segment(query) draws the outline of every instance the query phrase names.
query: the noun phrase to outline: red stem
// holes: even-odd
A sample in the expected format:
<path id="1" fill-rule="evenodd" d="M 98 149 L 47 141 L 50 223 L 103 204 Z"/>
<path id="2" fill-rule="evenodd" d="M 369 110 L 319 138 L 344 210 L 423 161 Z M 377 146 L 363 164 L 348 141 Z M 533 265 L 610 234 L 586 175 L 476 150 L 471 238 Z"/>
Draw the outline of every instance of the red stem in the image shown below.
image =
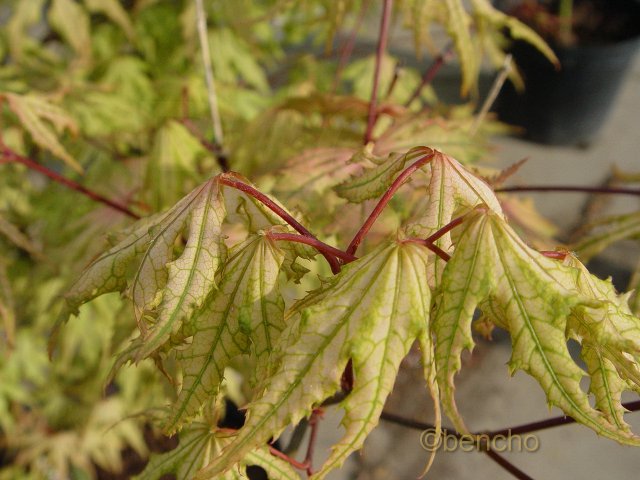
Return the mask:
<path id="1" fill-rule="evenodd" d="M 465 215 L 456 218 L 427 238 L 426 241 L 433 244 L 439 239 L 454 228 L 461 224 L 465 220 Z"/>
<path id="2" fill-rule="evenodd" d="M 97 193 L 89 189 L 74 181 L 67 178 L 27 157 L 21 156 L 4 145 L 0 144 L 0 151 L 3 157 L 7 161 L 12 161 L 20 163 L 46 176 L 56 182 L 78 192 L 95 201 L 101 203 L 134 219 L 140 219 L 141 217 L 132 211 L 126 206 Z"/>
<path id="3" fill-rule="evenodd" d="M 346 251 L 347 254 L 354 255 L 358 247 L 379 216 L 396 192 L 408 177 L 412 175 L 417 170 L 429 162 L 433 157 L 433 152 L 419 159 L 407 168 L 397 177 L 389 188 L 381 198 L 376 206 L 360 229 L 353 238 Z"/>
<path id="4" fill-rule="evenodd" d="M 321 253 L 325 253 L 331 255 L 340 259 L 347 263 L 357 260 L 357 257 L 350 255 L 343 251 L 327 244 L 317 239 L 308 237 L 307 236 L 288 233 L 269 233 L 268 237 L 277 241 L 287 241 L 301 243 L 309 245 L 313 247 Z"/>
<path id="5" fill-rule="evenodd" d="M 496 192 L 574 192 L 585 193 L 608 194 L 623 194 L 640 196 L 640 189 L 619 188 L 607 187 L 597 187 L 575 186 L 562 185 L 548 186 L 535 185 L 533 186 L 521 186 L 503 187 L 493 190 Z"/>
<path id="6" fill-rule="evenodd" d="M 453 46 L 450 44 L 443 49 L 433 61 L 422 77 L 421 83 L 418 85 L 404 105 L 405 107 L 409 107 L 412 102 L 417 99 L 424 88 L 432 82 L 436 75 L 442 67 L 449 59 L 453 52 Z"/>
<path id="7" fill-rule="evenodd" d="M 306 454 L 304 463 L 307 464 L 306 472 L 310 477 L 313 473 L 313 457 L 317 436 L 318 430 L 318 426 L 323 414 L 323 410 L 321 408 L 317 408 L 313 410 L 313 411 L 311 416 L 309 420 L 310 430 L 310 435 L 307 452 Z"/>
<path id="8" fill-rule="evenodd" d="M 426 247 L 435 253 L 443 260 L 447 263 L 452 257 L 446 252 L 436 245 L 432 243 L 427 240 L 418 238 L 409 238 L 402 241 L 408 243 L 416 243 L 422 245 Z"/>
<path id="9" fill-rule="evenodd" d="M 385 52 L 388 39 L 388 35 L 389 25 L 393 3 L 393 0 L 384 0 L 383 10 L 380 25 L 380 30 L 376 54 L 376 59 L 372 91 L 369 106 L 367 127 L 364 138 L 365 145 L 371 141 L 372 137 L 373 129 L 377 120 L 377 116 L 376 112 L 377 106 L 377 100 L 383 57 Z"/>
<path id="10" fill-rule="evenodd" d="M 540 251 L 540 253 L 546 257 L 558 260 L 564 260 L 566 257 L 568 253 L 567 252 L 555 251 Z"/>
<path id="11" fill-rule="evenodd" d="M 253 187 L 233 178 L 233 172 L 226 174 L 222 174 L 219 181 L 223 184 L 241 191 L 251 196 L 259 201 L 268 208 L 279 216 L 299 233 L 309 238 L 319 241 L 315 236 L 287 212 L 281 207 L 267 196 Z M 340 265 L 337 259 L 333 256 L 321 251 L 321 253 L 329 263 L 334 274 L 340 272 Z"/>
<path id="12" fill-rule="evenodd" d="M 308 462 L 299 462 L 291 457 L 273 447 L 274 446 L 269 446 L 269 452 L 273 455 L 287 462 L 297 469 L 304 470 L 308 470 L 309 466 Z"/>

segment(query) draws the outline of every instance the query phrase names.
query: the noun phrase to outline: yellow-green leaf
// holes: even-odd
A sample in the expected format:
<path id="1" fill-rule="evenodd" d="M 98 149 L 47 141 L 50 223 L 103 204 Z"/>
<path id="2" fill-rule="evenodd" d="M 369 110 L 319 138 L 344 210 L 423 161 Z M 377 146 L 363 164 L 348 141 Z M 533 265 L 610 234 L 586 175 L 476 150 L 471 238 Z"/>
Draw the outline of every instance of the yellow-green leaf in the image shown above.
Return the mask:
<path id="1" fill-rule="evenodd" d="M 321 468 L 312 478 L 319 479 L 342 464 L 349 454 L 360 447 L 368 434 L 377 424 L 385 400 L 393 386 L 400 363 L 415 340 L 429 329 L 430 290 L 427 281 L 427 266 L 429 251 L 421 245 L 399 241 L 386 245 L 348 265 L 322 289 L 311 293 L 297 304 L 287 318 L 288 334 L 281 337 L 287 340 L 280 350 L 281 357 L 273 374 L 263 381 L 260 395 L 248 405 L 246 423 L 223 453 L 197 475 L 199 479 L 226 471 L 252 449 L 278 435 L 287 425 L 296 423 L 311 412 L 312 408 L 339 391 L 341 378 L 347 364 L 351 359 L 354 377 L 353 390 L 340 405 L 345 411 L 343 422 L 345 433 Z M 425 335 L 422 339 L 428 348 L 430 343 Z"/>
<path id="2" fill-rule="evenodd" d="M 64 161 L 69 166 L 81 174 L 83 170 L 80 164 L 68 152 L 60 142 L 57 135 L 67 130 L 74 134 L 77 132 L 78 128 L 75 121 L 63 110 L 42 97 L 35 94 L 21 95 L 10 93 L 3 93 L 0 97 L 6 99 L 11 110 L 15 113 L 24 129 L 28 131 L 35 143 L 42 148 L 47 150 Z M 55 131 L 45 123 L 45 119 L 55 127 Z"/>
<path id="3" fill-rule="evenodd" d="M 173 431 L 185 421 L 193 417 L 207 400 L 215 397 L 218 393 L 225 369 L 235 357 L 245 354 L 255 359 L 258 367 L 254 378 L 262 378 L 269 362 L 269 357 L 284 326 L 284 303 L 278 289 L 278 275 L 285 255 L 264 235 L 254 235 L 232 250 L 222 273 L 222 279 L 219 290 L 211 294 L 206 304 L 189 323 L 189 328 L 194 331 L 192 341 L 176 354 L 184 374 L 180 393 L 172 409 L 171 419 L 166 430 Z"/>
<path id="4" fill-rule="evenodd" d="M 460 354 L 462 349 L 472 349 L 471 322 L 476 305 L 491 298 L 491 315 L 511 333 L 513 350 L 509 366 L 512 373 L 520 368 L 535 378 L 544 390 L 550 405 L 558 406 L 568 415 L 602 435 L 622 443 L 640 445 L 640 438 L 621 430 L 607 419 L 606 415 L 590 406 L 587 395 L 580 389 L 580 380 L 586 374 L 572 359 L 567 348 L 567 334 L 571 316 L 577 317 L 586 325 L 601 321 L 599 316 L 606 314 L 606 303 L 601 295 L 586 295 L 583 290 L 574 287 L 580 280 L 578 270 L 546 257 L 527 246 L 504 221 L 500 216 L 485 209 L 479 209 L 469 215 L 453 256 L 447 264 L 442 277 L 442 296 L 434 321 L 434 329 L 437 340 L 435 355 L 438 381 L 444 410 L 453 421 L 458 430 L 467 431 L 455 405 L 453 377 L 460 367 Z M 620 354 L 620 343 L 612 343 L 615 352 Z"/>

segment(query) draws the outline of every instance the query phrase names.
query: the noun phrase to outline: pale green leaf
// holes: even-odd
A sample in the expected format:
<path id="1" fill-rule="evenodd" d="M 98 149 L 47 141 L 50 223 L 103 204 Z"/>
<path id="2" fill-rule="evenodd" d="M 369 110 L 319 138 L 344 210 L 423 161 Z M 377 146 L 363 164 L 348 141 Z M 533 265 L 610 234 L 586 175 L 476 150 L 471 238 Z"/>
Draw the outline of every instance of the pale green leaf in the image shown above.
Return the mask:
<path id="1" fill-rule="evenodd" d="M 427 191 L 422 204 L 418 204 L 416 219 L 408 225 L 407 230 L 410 236 L 424 238 L 428 237 L 453 220 L 455 214 L 462 214 L 479 205 L 484 205 L 497 214 L 502 217 L 502 208 L 496 196 L 487 183 L 469 171 L 455 159 L 434 149 L 434 155 L 432 159 L 422 170 L 426 172 L 428 178 Z M 432 276 L 435 283 L 439 281 L 445 263 L 439 258 L 434 257 L 432 261 Z M 451 234 L 447 233 L 436 241 L 436 245 L 447 252 L 452 250 Z"/>
<path id="2" fill-rule="evenodd" d="M 397 173 L 404 169 L 408 162 L 417 158 L 422 155 L 428 155 L 424 148 L 417 148 L 405 153 L 390 153 L 387 159 L 381 158 L 377 158 L 369 153 L 365 152 L 365 159 L 377 166 L 365 169 L 363 172 L 335 187 L 335 191 L 340 197 L 344 198 L 353 203 L 360 203 L 367 200 L 379 197 L 390 187 Z M 350 161 L 358 161 L 357 158 Z"/>
<path id="3" fill-rule="evenodd" d="M 149 354 L 161 347 L 171 334 L 177 331 L 185 317 L 202 303 L 210 291 L 215 288 L 214 278 L 225 249 L 220 233 L 220 227 L 225 211 L 219 191 L 218 178 L 214 177 L 193 191 L 164 214 L 141 220 L 130 229 L 130 234 L 88 266 L 66 295 L 66 307 L 59 318 L 58 326 L 65 322 L 70 314 L 76 313 L 79 306 L 102 294 L 114 291 L 127 292 L 133 300 L 136 319 L 145 341 L 144 352 Z M 187 238 L 187 244 L 183 249 L 176 243 L 183 233 Z"/>
<path id="4" fill-rule="evenodd" d="M 25 52 L 36 43 L 27 33 L 28 29 L 42 20 L 45 0 L 33 0 L 29 1 L 15 2 L 13 6 L 14 10 L 5 27 L 7 32 L 9 49 L 12 57 L 17 60 L 23 60 Z"/>
<path id="5" fill-rule="evenodd" d="M 4 218 L 4 217 L 0 212 L 0 235 L 3 236 L 16 246 L 27 252 L 35 258 L 42 259 L 43 255 L 41 249 L 37 247 L 27 235 L 20 231 L 20 229 Z"/>
<path id="6" fill-rule="evenodd" d="M 590 259 L 605 249 L 610 245 L 621 240 L 640 237 L 640 212 L 634 212 L 634 213 L 610 217 L 601 220 L 591 225 L 591 231 L 579 241 L 571 247 L 575 252 L 585 261 Z"/>
<path id="7" fill-rule="evenodd" d="M 146 172 L 145 185 L 151 196 L 150 203 L 156 208 L 163 208 L 174 203 L 184 195 L 185 186 L 194 185 L 198 168 L 198 160 L 207 155 L 207 152 L 198 140 L 182 125 L 174 120 L 170 120 L 159 128 L 154 137 L 151 153 Z"/>
<path id="8" fill-rule="evenodd" d="M 550 405 L 558 406 L 568 415 L 602 435 L 622 443 L 639 444 L 640 439 L 612 425 L 603 414 L 590 406 L 587 395 L 580 389 L 580 380 L 586 374 L 573 361 L 567 349 L 567 331 L 570 316 L 579 316 L 584 323 L 597 322 L 603 306 L 602 300 L 585 295 L 574 287 L 580 279 L 578 270 L 546 257 L 525 245 L 499 215 L 479 208 L 468 217 L 455 252 L 445 269 L 442 278 L 442 296 L 434 321 L 434 329 L 437 341 L 435 354 L 438 380 L 444 409 L 459 431 L 467 431 L 455 405 L 453 377 L 460 367 L 460 354 L 462 349 L 472 349 L 471 322 L 476 305 L 490 298 L 493 305 L 491 313 L 511 334 L 513 350 L 509 366 L 512 373 L 520 368 L 535 378 L 544 390 Z"/>
<path id="9" fill-rule="evenodd" d="M 138 480 L 156 480 L 168 474 L 174 474 L 177 480 L 191 480 L 201 468 L 207 465 L 231 440 L 229 433 L 218 430 L 203 422 L 195 422 L 181 433 L 178 447 L 166 453 L 152 455 L 149 463 L 143 472 L 134 478 Z M 270 480 L 299 480 L 299 476 L 287 462 L 272 455 L 266 446 L 260 446 L 247 454 L 238 466 L 221 476 L 202 478 L 214 480 L 238 480 L 248 478 L 246 471 L 247 467 L 255 465 L 264 469 Z"/>
<path id="10" fill-rule="evenodd" d="M 207 400 L 217 395 L 224 376 L 224 371 L 235 357 L 244 354 L 251 355 L 256 361 L 257 369 L 254 373 L 255 378 L 263 378 L 263 372 L 269 363 L 269 356 L 284 325 L 284 304 L 278 288 L 278 274 L 285 255 L 264 235 L 254 235 L 232 250 L 222 273 L 220 288 L 210 296 L 206 304 L 190 322 L 190 329 L 195 331 L 189 344 L 178 351 L 177 356 L 184 373 L 181 389 L 177 400 L 172 409 L 172 415 L 167 430 L 173 431 L 186 420 L 193 417 Z"/>
<path id="11" fill-rule="evenodd" d="M 28 131 L 35 143 L 42 148 L 47 150 L 64 161 L 69 166 L 80 173 L 83 171 L 82 167 L 68 152 L 56 137 L 66 129 L 75 134 L 78 128 L 75 121 L 63 110 L 42 97 L 35 94 L 21 95 L 10 93 L 3 93 L 0 98 L 4 97 L 7 101 L 10 109 L 15 113 L 24 129 Z M 55 127 L 55 131 L 45 123 L 45 119 Z"/>
<path id="12" fill-rule="evenodd" d="M 339 391 L 341 378 L 348 361 L 352 360 L 354 379 L 353 390 L 340 405 L 345 411 L 343 422 L 346 431 L 344 436 L 334 447 L 329 458 L 313 478 L 322 478 L 331 470 L 340 466 L 351 452 L 361 447 L 364 440 L 377 423 L 385 401 L 393 386 L 400 363 L 416 339 L 428 329 L 430 291 L 427 282 L 427 266 L 429 251 L 421 245 L 399 241 L 382 246 L 375 251 L 348 265 L 321 290 L 313 292 L 294 306 L 287 320 L 290 324 L 277 369 L 263 381 L 263 393 L 248 406 L 246 423 L 230 445 L 195 478 L 203 478 L 225 471 L 255 446 L 277 436 L 287 425 L 296 423 L 311 412 L 312 408 Z"/>
<path id="13" fill-rule="evenodd" d="M 86 59 L 90 56 L 91 50 L 90 25 L 90 19 L 85 9 L 78 3 L 73 0 L 53 0 L 48 14 L 49 22 L 81 57 Z"/>
<path id="14" fill-rule="evenodd" d="M 119 26 L 120 26 L 130 40 L 133 40 L 135 33 L 132 23 L 127 13 L 118 0 L 84 0 L 87 9 L 93 13 L 102 13 Z"/>
<path id="15" fill-rule="evenodd" d="M 150 329 L 145 332 L 143 340 L 144 345 L 138 353 L 138 359 L 145 358 L 162 345 L 183 321 L 189 318 L 193 312 L 201 306 L 209 293 L 216 288 L 215 277 L 224 252 L 224 245 L 221 227 L 226 213 L 218 182 L 209 181 L 200 193 L 197 200 L 191 208 L 186 245 L 180 257 L 167 264 L 168 276 L 161 303 L 158 308 L 157 318 Z M 156 259 L 150 248 L 140 267 L 142 272 L 146 258 L 155 263 Z"/>
<path id="16" fill-rule="evenodd" d="M 507 30 L 513 39 L 525 41 L 539 50 L 550 62 L 559 67 L 559 61 L 552 49 L 547 44 L 535 31 L 515 18 L 505 14 L 494 7 L 489 0 L 471 0 L 471 2 L 477 22 L 487 22 L 493 31 Z"/>
<path id="17" fill-rule="evenodd" d="M 476 84 L 480 65 L 480 54 L 471 38 L 470 32 L 471 16 L 465 11 L 462 0 L 445 0 L 447 11 L 447 19 L 446 26 L 447 32 L 453 40 L 459 59 L 462 72 L 462 83 L 461 90 L 463 95 L 467 94 L 473 89 Z"/>

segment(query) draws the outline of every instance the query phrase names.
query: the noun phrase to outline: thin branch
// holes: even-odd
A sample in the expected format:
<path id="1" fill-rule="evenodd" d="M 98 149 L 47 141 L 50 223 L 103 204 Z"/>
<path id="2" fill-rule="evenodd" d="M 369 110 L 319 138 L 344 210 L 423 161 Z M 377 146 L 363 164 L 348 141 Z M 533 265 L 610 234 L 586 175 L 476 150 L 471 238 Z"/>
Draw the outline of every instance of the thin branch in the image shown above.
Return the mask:
<path id="1" fill-rule="evenodd" d="M 360 29 L 364 18 L 369 6 L 369 0 L 363 0 L 358 16 L 351 32 L 348 38 L 343 45 L 341 49 L 339 61 L 336 70 L 331 90 L 332 94 L 336 92 L 344 69 L 350 58 L 354 48 L 358 32 Z"/>
<path id="2" fill-rule="evenodd" d="M 327 244 L 317 239 L 302 235 L 287 233 L 275 233 L 269 232 L 268 237 L 277 241 L 287 241 L 301 243 L 312 246 L 321 253 L 325 253 L 343 260 L 347 263 L 354 261 L 358 258 L 343 251 Z"/>
<path id="3" fill-rule="evenodd" d="M 206 13 L 203 4 L 203 0 L 195 0 L 197 20 L 197 27 L 203 62 L 205 73 L 205 79 L 207 87 L 209 105 L 213 127 L 214 137 L 215 142 L 222 148 L 224 141 L 218 105 L 215 82 L 211 60 L 211 57 L 207 32 L 207 24 Z"/>
<path id="4" fill-rule="evenodd" d="M 264 194 L 253 187 L 232 177 L 235 175 L 231 172 L 229 173 L 220 175 L 220 183 L 241 191 L 251 196 L 263 204 L 281 218 L 299 233 L 309 238 L 317 241 L 321 243 L 314 235 L 274 201 Z M 340 265 L 338 261 L 334 256 L 321 252 L 330 265 L 331 269 L 334 274 L 340 272 Z"/>
<path id="5" fill-rule="evenodd" d="M 433 244 L 434 243 L 443 236 L 454 228 L 461 224 L 465 220 L 466 214 L 456 218 L 427 238 L 426 241 Z"/>
<path id="6" fill-rule="evenodd" d="M 435 430 L 435 425 L 406 418 L 389 412 L 383 411 L 380 416 L 380 419 L 409 428 L 422 431 L 429 430 Z M 463 436 L 455 430 L 442 427 L 441 431 L 443 436 L 452 435 L 459 439 Z"/>
<path id="7" fill-rule="evenodd" d="M 558 416 L 548 419 L 524 424 L 492 431 L 487 431 L 470 435 L 488 436 L 490 438 L 507 435 L 519 435 L 543 430 L 563 425 L 571 424 L 576 422 L 572 417 L 564 416 Z M 433 424 L 412 420 L 389 412 L 383 411 L 380 418 L 387 421 L 410 428 L 423 431 L 436 428 Z M 622 403 L 622 407 L 631 413 L 640 410 L 640 400 Z M 442 431 L 443 435 L 452 435 L 458 438 L 463 436 L 455 430 L 443 428 Z"/>
<path id="8" fill-rule="evenodd" d="M 509 54 L 505 57 L 503 65 L 495 79 L 491 88 L 485 100 L 470 129 L 471 136 L 475 134 L 495 101 L 512 68 L 512 55 Z"/>
<path id="9" fill-rule="evenodd" d="M 572 417 L 564 416 L 558 416 L 550 419 L 534 422 L 508 428 L 488 432 L 484 433 L 491 438 L 501 435 L 508 435 L 506 434 L 517 435 L 524 434 L 547 429 L 562 425 L 571 424 L 576 422 Z M 622 403 L 622 407 L 630 412 L 634 412 L 640 410 L 640 400 Z"/>
<path id="10" fill-rule="evenodd" d="M 365 145 L 371 141 L 374 127 L 377 120 L 377 98 L 381 72 L 382 63 L 388 39 L 389 22 L 390 22 L 393 0 L 384 0 L 383 8 L 380 25 L 380 29 L 376 54 L 376 58 L 371 97 L 369 105 L 367 128 L 364 137 L 364 143 Z"/>
<path id="11" fill-rule="evenodd" d="M 308 463 L 304 462 L 300 462 L 273 447 L 274 446 L 269 446 L 269 451 L 272 455 L 277 457 L 287 462 L 295 468 L 300 470 L 304 470 L 306 471 L 309 467 Z"/>
<path id="12" fill-rule="evenodd" d="M 453 44 L 449 43 L 436 57 L 424 73 L 422 77 L 421 82 L 412 93 L 408 100 L 404 104 L 405 107 L 409 107 L 413 101 L 419 97 L 424 88 L 432 82 L 436 75 L 453 54 Z"/>
<path id="13" fill-rule="evenodd" d="M 533 480 L 533 478 L 528 475 L 514 465 L 496 452 L 492 449 L 488 449 L 483 451 L 486 455 L 508 472 L 516 478 L 520 480 Z"/>
<path id="14" fill-rule="evenodd" d="M 494 190 L 494 191 L 499 193 L 504 192 L 573 192 L 584 193 L 607 194 L 616 194 L 640 196 L 640 189 L 606 187 L 573 186 L 567 185 L 525 185 L 523 186 L 501 187 Z"/>
<path id="15" fill-rule="evenodd" d="M 429 162 L 433 157 L 433 152 L 419 159 L 407 168 L 397 177 L 389 188 L 381 198 L 376 206 L 360 229 L 353 238 L 346 251 L 349 255 L 354 255 L 358 247 L 379 216 L 396 192 L 405 181 L 409 177 L 417 170 Z"/>
<path id="16" fill-rule="evenodd" d="M 317 437 L 319 423 L 323 415 L 323 411 L 320 407 L 313 410 L 313 411 L 309 420 L 310 430 L 310 439 L 309 437 L 308 447 L 304 462 L 307 466 L 306 472 L 310 477 L 313 473 L 313 459 Z"/>
<path id="17" fill-rule="evenodd" d="M 83 186 L 76 182 L 67 178 L 27 157 L 21 156 L 4 145 L 0 143 L 0 152 L 5 161 L 21 163 L 30 169 L 38 172 L 46 176 L 56 182 L 78 192 L 95 201 L 101 203 L 134 219 L 140 219 L 141 217 L 132 211 L 126 206 L 114 200 L 108 198 Z"/>
<path id="18" fill-rule="evenodd" d="M 540 251 L 541 254 L 548 258 L 550 258 L 558 260 L 563 260 L 567 257 L 568 253 L 569 252 L 555 251 Z"/>

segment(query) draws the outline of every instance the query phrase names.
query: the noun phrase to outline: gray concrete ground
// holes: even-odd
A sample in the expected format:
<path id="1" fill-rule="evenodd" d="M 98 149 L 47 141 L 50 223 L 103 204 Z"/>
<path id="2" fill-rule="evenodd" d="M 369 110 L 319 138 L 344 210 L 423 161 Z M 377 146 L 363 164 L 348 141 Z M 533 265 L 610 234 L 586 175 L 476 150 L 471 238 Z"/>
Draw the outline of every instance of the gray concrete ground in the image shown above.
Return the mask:
<path id="1" fill-rule="evenodd" d="M 531 159 L 510 183 L 597 185 L 609 174 L 611 163 L 627 171 L 640 171 L 640 56 L 637 56 L 611 114 L 599 137 L 588 149 L 544 146 L 509 137 L 496 138 L 498 166 L 506 166 L 524 157 Z M 509 378 L 506 365 L 510 352 L 508 339 L 499 339 L 492 343 L 481 341 L 473 354 L 467 357 L 463 369 L 457 380 L 460 407 L 469 427 L 475 430 L 494 429 L 547 418 L 559 414 L 559 410 L 548 411 L 542 391 L 535 381 L 521 372 Z M 606 478 L 611 480 L 640 478 L 640 450 L 622 446 L 597 436 L 585 427 L 573 425 L 551 429 L 537 434 L 540 447 L 536 452 L 508 453 L 504 456 L 535 479 L 561 480 Z M 420 433 L 383 422 L 366 442 L 362 453 L 351 458 L 342 470 L 330 475 L 331 480 L 400 480 L 416 478 L 422 470 L 428 454 L 420 447 Z M 439 452 L 427 478 L 444 479 L 508 479 L 513 477 L 483 454 L 458 451 L 454 453 Z M 390 411 L 418 420 L 431 421 L 431 404 L 422 386 L 419 364 L 410 357 L 404 364 L 393 394 L 386 407 Z M 578 220 L 585 196 L 580 194 L 533 194 L 538 209 L 562 228 L 570 227 Z M 604 253 L 605 267 L 628 269 L 640 258 L 637 242 L 620 246 Z M 329 411 L 320 431 L 320 450 L 328 447 L 340 434 L 338 414 Z M 638 207 L 637 198 L 619 197 L 613 203 L 614 210 L 623 211 Z M 626 415 L 635 431 L 640 433 L 640 412 Z M 626 399 L 637 399 L 637 395 L 629 395 Z"/>

